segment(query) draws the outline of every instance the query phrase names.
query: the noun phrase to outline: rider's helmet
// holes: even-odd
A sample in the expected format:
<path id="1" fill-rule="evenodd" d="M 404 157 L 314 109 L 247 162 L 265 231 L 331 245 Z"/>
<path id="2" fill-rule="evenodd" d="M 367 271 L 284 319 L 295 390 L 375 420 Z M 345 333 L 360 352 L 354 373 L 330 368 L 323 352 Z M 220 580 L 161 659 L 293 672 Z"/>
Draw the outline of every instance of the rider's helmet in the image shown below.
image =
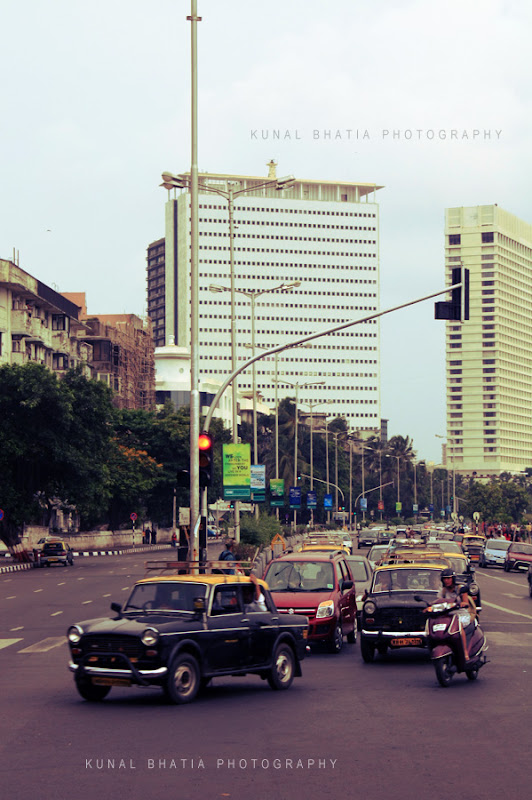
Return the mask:
<path id="1" fill-rule="evenodd" d="M 443 569 L 440 574 L 440 577 L 442 584 L 446 578 L 451 578 L 453 586 L 454 586 L 456 578 L 455 574 L 452 568 L 448 567 L 448 568 Z"/>

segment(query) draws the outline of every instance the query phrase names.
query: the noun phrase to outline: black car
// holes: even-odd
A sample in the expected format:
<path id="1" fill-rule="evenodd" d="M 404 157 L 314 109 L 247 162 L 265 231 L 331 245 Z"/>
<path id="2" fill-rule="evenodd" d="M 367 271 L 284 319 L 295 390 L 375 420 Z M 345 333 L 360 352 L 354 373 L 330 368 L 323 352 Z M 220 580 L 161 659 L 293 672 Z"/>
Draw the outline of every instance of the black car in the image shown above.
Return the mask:
<path id="1" fill-rule="evenodd" d="M 308 632 L 308 620 L 304 615 L 279 615 L 265 582 L 259 581 L 266 609 L 258 611 L 248 606 L 253 600 L 254 587 L 250 578 L 243 575 L 190 575 L 172 574 L 138 580 L 124 607 L 112 603 L 113 617 L 88 620 L 71 626 L 67 633 L 71 655 L 69 669 L 73 672 L 78 693 L 87 701 L 102 701 L 114 686 L 160 686 L 170 701 L 179 704 L 191 702 L 202 688 L 215 676 L 255 674 L 267 680 L 272 689 L 289 689 L 294 677 L 301 675 L 300 661 L 305 656 Z"/>
<path id="2" fill-rule="evenodd" d="M 422 563 L 392 564 L 380 567 L 375 570 L 371 587 L 362 605 L 360 638 L 362 659 L 367 663 L 373 661 L 376 649 L 383 656 L 389 650 L 406 647 L 427 647 L 427 639 L 425 631 L 426 618 L 424 612 L 425 607 L 437 597 L 441 588 L 440 575 L 442 567 Z"/>
<path id="3" fill-rule="evenodd" d="M 532 596 L 532 563 L 528 568 L 528 572 L 527 577 L 529 588 L 529 594 L 531 598 Z"/>

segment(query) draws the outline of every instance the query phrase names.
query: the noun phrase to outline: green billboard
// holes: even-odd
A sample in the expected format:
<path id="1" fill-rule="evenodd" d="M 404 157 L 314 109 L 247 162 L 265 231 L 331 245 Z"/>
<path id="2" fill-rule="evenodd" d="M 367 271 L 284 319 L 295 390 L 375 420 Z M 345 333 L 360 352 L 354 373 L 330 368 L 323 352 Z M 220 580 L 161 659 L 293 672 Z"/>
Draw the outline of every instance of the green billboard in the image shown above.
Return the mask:
<path id="1" fill-rule="evenodd" d="M 223 496 L 224 500 L 238 499 L 243 500 L 250 500 L 251 468 L 250 443 L 244 444 L 223 444 Z"/>

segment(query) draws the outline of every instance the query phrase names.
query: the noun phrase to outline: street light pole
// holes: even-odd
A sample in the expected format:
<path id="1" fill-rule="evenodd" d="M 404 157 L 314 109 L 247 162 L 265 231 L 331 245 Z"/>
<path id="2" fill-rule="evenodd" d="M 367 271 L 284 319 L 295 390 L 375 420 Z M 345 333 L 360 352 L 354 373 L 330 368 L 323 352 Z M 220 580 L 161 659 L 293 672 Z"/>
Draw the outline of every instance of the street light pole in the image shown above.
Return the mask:
<path id="1" fill-rule="evenodd" d="M 196 14 L 197 0 L 192 0 L 192 15 L 186 19 L 192 20 L 192 96 L 192 163 L 190 175 L 175 175 L 169 172 L 162 172 L 163 183 L 161 184 L 165 189 L 189 188 L 191 193 L 191 434 L 190 439 L 191 491 L 191 549 L 199 526 L 192 520 L 199 517 L 197 510 L 199 506 L 199 453 L 197 445 L 199 437 L 199 319 L 198 270 L 198 191 L 197 146 L 197 81 L 196 22 L 201 19 Z M 237 190 L 232 182 L 227 182 L 227 191 L 202 184 L 202 191 L 215 193 L 223 197 L 228 203 L 229 229 L 231 311 L 231 350 L 232 413 L 233 443 L 238 444 L 237 374 L 235 291 L 234 246 L 234 200 L 239 195 L 267 187 L 272 187 L 278 190 L 293 186 L 295 181 L 293 175 L 283 178 L 270 179 L 256 185 Z M 240 542 L 240 503 L 235 499 L 234 506 L 234 519 L 235 541 Z M 203 503 L 206 507 L 206 491 L 204 491 Z M 207 429 L 210 422 L 206 422 Z"/>
<path id="2" fill-rule="evenodd" d="M 319 385 L 324 385 L 326 381 L 318 381 L 306 382 L 301 384 L 297 382 L 294 383 L 284 380 L 279 381 L 284 384 L 295 388 L 295 419 L 294 423 L 295 427 L 294 443 L 294 487 L 297 487 L 297 473 L 298 453 L 297 449 L 298 437 L 298 409 L 299 389 L 310 386 Z M 294 533 L 296 529 L 297 519 L 297 509 L 294 507 L 294 515 L 293 519 Z"/>

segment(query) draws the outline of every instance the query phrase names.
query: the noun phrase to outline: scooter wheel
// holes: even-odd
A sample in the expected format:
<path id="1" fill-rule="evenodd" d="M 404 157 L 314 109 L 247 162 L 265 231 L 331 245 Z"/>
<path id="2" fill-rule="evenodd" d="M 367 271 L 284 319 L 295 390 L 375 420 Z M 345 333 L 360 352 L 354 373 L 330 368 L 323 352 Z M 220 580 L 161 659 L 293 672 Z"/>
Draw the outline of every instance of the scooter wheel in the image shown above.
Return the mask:
<path id="1" fill-rule="evenodd" d="M 474 681 L 477 679 L 479 670 L 477 669 L 479 668 L 475 668 L 467 670 L 466 671 L 466 675 L 469 681 Z"/>
<path id="2" fill-rule="evenodd" d="M 443 688 L 449 686 L 451 682 L 453 674 L 451 670 L 451 658 L 449 657 L 438 659 L 435 663 L 436 676 L 439 683 Z"/>

